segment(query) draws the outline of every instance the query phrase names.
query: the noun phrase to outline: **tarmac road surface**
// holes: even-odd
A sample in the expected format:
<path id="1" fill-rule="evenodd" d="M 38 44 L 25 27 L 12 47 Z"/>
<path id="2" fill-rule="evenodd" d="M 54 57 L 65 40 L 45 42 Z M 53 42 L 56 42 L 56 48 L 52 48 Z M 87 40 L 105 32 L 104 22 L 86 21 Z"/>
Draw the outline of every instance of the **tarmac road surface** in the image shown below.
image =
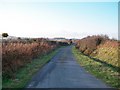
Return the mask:
<path id="1" fill-rule="evenodd" d="M 33 77 L 27 86 L 27 88 L 106 88 L 106 89 L 111 87 L 108 86 L 100 80 L 96 78 L 92 75 L 90 74 L 86 71 L 85 71 L 83 67 L 82 67 L 77 63 L 75 58 L 72 53 L 72 46 L 65 46 L 67 47 L 60 48 L 57 54 L 52 58 L 50 62 L 46 64 L 43 68 L 39 70 L 37 74 L 33 76 Z"/>

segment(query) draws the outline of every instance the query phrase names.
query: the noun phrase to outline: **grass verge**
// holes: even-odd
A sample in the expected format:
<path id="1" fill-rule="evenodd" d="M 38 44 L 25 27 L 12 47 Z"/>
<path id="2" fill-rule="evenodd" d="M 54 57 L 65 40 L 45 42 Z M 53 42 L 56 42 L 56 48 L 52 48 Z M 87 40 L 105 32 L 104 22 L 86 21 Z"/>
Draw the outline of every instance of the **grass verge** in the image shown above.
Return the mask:
<path id="1" fill-rule="evenodd" d="M 29 63 L 25 66 L 16 72 L 15 75 L 16 76 L 15 79 L 6 79 L 2 81 L 2 88 L 24 88 L 29 81 L 36 72 L 48 62 L 49 62 L 52 57 L 58 52 L 58 48 L 57 50 L 55 50 L 50 53 L 46 55 L 41 56 L 36 59 L 35 59 L 30 63 Z"/>
<path id="2" fill-rule="evenodd" d="M 120 89 L 120 82 L 119 73 L 112 68 L 102 64 L 99 62 L 97 62 L 84 55 L 80 52 L 74 47 L 73 47 L 72 51 L 74 55 L 75 56 L 78 63 L 90 73 L 100 79 L 104 81 L 102 82 L 104 82 L 110 86 L 114 88 Z"/>

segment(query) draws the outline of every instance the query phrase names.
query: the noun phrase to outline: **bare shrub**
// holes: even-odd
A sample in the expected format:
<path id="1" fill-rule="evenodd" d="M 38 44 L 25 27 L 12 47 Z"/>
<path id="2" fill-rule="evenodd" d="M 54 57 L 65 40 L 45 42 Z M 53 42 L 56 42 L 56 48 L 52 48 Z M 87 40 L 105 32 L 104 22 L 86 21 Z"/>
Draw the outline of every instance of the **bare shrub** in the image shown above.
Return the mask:
<path id="1" fill-rule="evenodd" d="M 76 45 L 76 49 L 77 48 L 82 52 L 89 55 L 90 54 L 95 50 L 96 50 L 97 46 L 103 43 L 107 40 L 109 39 L 107 35 L 95 35 L 93 36 L 89 36 L 78 41 Z"/>

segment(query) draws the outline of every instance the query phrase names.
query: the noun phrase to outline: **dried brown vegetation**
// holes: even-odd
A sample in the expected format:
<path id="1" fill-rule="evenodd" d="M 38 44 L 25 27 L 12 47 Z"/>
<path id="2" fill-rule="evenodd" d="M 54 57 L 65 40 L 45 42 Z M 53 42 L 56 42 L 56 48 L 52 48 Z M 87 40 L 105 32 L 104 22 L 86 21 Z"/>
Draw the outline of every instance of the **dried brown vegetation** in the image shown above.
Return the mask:
<path id="1" fill-rule="evenodd" d="M 3 71 L 2 69 L 3 79 L 4 77 L 7 78 L 14 78 L 14 74 L 17 70 L 33 60 L 35 58 L 39 56 L 39 55 L 43 55 L 48 53 L 57 47 L 59 45 L 55 42 L 52 42 L 45 39 L 21 39 L 17 40 L 12 40 L 14 41 L 10 40 L 9 41 L 7 40 L 3 41 L 2 46 L 2 65 L 3 69 L 2 67 Z"/>
<path id="2" fill-rule="evenodd" d="M 103 35 L 98 35 L 94 36 L 89 36 L 78 41 L 77 40 L 76 48 L 78 49 L 83 53 L 89 56 L 91 56 L 106 62 L 107 63 L 112 65 L 115 66 L 119 67 L 118 62 L 118 53 L 119 55 L 118 50 L 119 50 L 118 48 L 119 44 L 118 46 L 118 41 L 116 40 L 112 40 L 107 37 L 109 36 Z"/>
<path id="3" fill-rule="evenodd" d="M 103 43 L 107 40 L 109 39 L 106 35 L 104 36 L 96 35 L 98 36 L 89 36 L 78 41 L 76 45 L 76 49 L 77 48 L 82 52 L 86 54 L 91 54 L 95 49 L 96 51 L 97 46 Z"/>

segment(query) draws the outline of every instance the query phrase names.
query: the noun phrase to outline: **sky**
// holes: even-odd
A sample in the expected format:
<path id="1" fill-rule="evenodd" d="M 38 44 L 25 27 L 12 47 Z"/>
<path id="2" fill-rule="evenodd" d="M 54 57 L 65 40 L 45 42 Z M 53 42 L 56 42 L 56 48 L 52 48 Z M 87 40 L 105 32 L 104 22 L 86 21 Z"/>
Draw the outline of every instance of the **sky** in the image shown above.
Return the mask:
<path id="1" fill-rule="evenodd" d="M 67 0 L 63 1 L 55 2 L 55 0 L 50 1 L 44 0 L 46 1 L 30 0 L 1 0 L 0 7 L 0 33 L 6 32 L 10 35 L 12 36 L 23 37 L 37 37 L 52 38 L 56 37 L 75 38 L 82 38 L 91 35 L 105 34 L 109 36 L 111 38 L 118 38 L 118 4 L 117 0 L 113 2 L 114 1 L 109 2 L 106 0 L 106 2 L 98 2 L 94 0 L 92 1 L 86 0 L 86 2 L 79 1 L 77 0 L 73 1 L 71 0 L 68 2 Z"/>

